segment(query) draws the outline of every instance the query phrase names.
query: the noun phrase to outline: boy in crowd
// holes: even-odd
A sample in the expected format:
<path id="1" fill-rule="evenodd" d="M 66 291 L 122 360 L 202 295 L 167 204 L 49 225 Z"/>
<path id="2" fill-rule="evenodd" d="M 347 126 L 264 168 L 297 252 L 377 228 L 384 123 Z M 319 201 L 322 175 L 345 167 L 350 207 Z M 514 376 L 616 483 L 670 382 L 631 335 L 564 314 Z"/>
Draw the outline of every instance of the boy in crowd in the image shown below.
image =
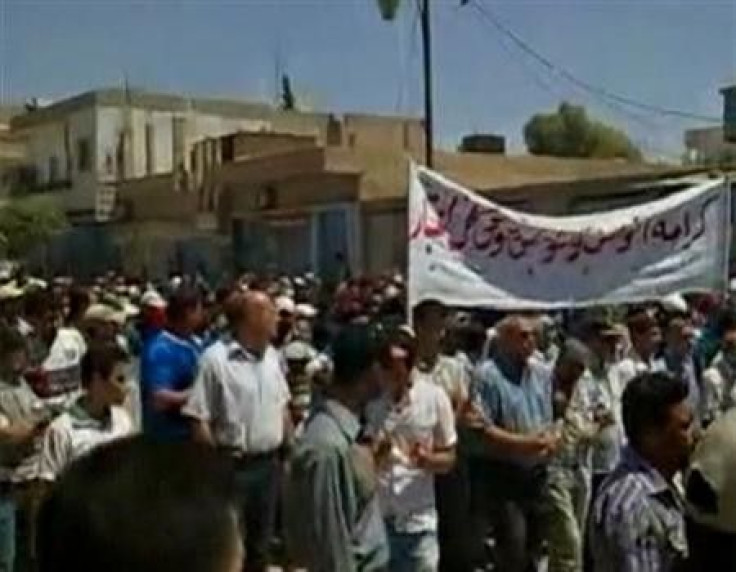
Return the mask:
<path id="1" fill-rule="evenodd" d="M 378 442 L 386 442 L 387 457 L 378 470 L 379 496 L 388 534 L 391 554 L 389 568 L 393 572 L 412 570 L 432 571 L 439 568 L 438 518 L 434 487 L 434 475 L 450 472 L 455 462 L 455 448 L 457 440 L 454 415 L 449 397 L 442 388 L 423 377 L 412 375 L 414 364 L 414 349 L 410 343 L 402 343 L 389 339 L 379 354 L 384 384 L 383 395 L 368 406 L 366 414 L 370 433 L 376 436 Z"/>
<path id="2" fill-rule="evenodd" d="M 41 480 L 54 481 L 72 461 L 104 443 L 130 435 L 133 431 L 133 423 L 123 405 L 127 394 L 126 371 L 127 356 L 121 348 L 111 341 L 98 345 L 91 346 L 81 363 L 82 384 L 84 392 L 69 409 L 54 420 L 49 427 L 44 439 L 39 471 Z"/>

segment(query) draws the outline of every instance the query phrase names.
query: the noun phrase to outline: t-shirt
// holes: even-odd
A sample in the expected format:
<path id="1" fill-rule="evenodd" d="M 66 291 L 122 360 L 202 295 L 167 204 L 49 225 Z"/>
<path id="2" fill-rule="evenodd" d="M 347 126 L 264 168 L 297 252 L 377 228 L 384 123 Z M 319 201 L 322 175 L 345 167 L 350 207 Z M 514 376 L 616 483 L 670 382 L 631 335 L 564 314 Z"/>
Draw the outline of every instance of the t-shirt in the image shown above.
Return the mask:
<path id="1" fill-rule="evenodd" d="M 25 381 L 19 380 L 15 383 L 10 383 L 0 380 L 0 426 L 6 427 L 19 422 L 33 423 L 45 416 L 44 404 L 36 395 Z M 34 480 L 37 476 L 38 455 L 41 449 L 41 438 L 39 437 L 24 445 L 0 445 L 0 482 L 24 482 Z"/>
<path id="2" fill-rule="evenodd" d="M 54 481 L 71 462 L 95 448 L 108 442 L 125 437 L 133 433 L 133 424 L 127 412 L 121 407 L 115 406 L 111 407 L 108 418 L 103 421 L 90 417 L 78 400 L 69 410 L 63 413 L 52 422 L 44 437 L 39 466 L 39 478 L 48 481 Z"/>
<path id="3" fill-rule="evenodd" d="M 384 516 L 393 520 L 395 528 L 403 532 L 412 533 L 436 530 L 438 520 L 435 502 L 433 474 L 416 466 L 411 459 L 412 450 L 420 445 L 429 450 L 454 446 L 457 440 L 454 416 L 449 398 L 440 386 L 416 376 L 406 400 L 398 404 L 392 403 L 389 397 L 385 396 L 369 405 L 366 412 L 369 431 L 375 435 L 385 434 L 391 439 L 392 449 L 386 465 L 379 473 L 379 499 Z"/>
<path id="4" fill-rule="evenodd" d="M 197 375 L 199 355 L 199 350 L 194 341 L 180 338 L 167 331 L 162 331 L 144 347 L 140 365 L 143 406 L 143 428 L 145 433 L 154 437 L 169 440 L 187 439 L 190 435 L 190 421 L 182 415 L 180 411 L 157 411 L 153 406 L 153 396 L 157 391 L 164 390 L 179 392 L 188 391 L 192 386 Z"/>

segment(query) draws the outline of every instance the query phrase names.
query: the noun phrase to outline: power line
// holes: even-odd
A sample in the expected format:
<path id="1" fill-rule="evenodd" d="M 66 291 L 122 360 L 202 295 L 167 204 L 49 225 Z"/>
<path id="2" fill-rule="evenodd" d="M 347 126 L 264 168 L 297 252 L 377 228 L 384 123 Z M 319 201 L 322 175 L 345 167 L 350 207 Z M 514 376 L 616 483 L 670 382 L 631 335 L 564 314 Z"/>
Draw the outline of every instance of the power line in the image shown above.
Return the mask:
<path id="1" fill-rule="evenodd" d="M 637 108 L 643 111 L 660 115 L 704 122 L 722 124 L 721 118 L 694 113 L 677 109 L 671 109 L 636 100 L 630 97 L 621 95 L 581 79 L 565 68 L 560 66 L 542 54 L 497 18 L 489 8 L 482 4 L 480 0 L 474 0 L 470 4 L 485 21 L 510 40 L 521 50 L 551 72 L 560 76 L 579 88 L 610 102 L 614 102 L 621 105 Z"/>
<path id="2" fill-rule="evenodd" d="M 409 69 L 416 56 L 417 43 L 417 37 L 420 21 L 420 8 L 417 3 L 414 7 L 408 42 L 408 50 L 406 54 L 400 54 L 400 58 L 403 60 L 400 64 L 400 71 L 399 84 L 397 92 L 397 99 L 395 107 L 397 113 L 405 113 L 409 106 L 410 93 L 407 87 L 409 83 L 407 79 L 410 74 Z M 400 35 L 401 28 L 399 24 L 397 27 Z M 399 42 L 402 42 L 400 37 Z"/>

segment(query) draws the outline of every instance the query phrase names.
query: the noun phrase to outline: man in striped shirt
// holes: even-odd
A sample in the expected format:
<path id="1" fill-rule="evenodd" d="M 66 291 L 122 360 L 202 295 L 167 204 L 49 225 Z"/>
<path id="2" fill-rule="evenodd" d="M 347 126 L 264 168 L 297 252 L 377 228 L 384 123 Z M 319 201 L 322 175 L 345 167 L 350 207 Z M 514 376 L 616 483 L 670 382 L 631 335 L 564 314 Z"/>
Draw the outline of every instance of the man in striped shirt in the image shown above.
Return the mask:
<path id="1" fill-rule="evenodd" d="M 591 521 L 591 539 L 595 572 L 674 572 L 681 569 L 687 557 L 683 499 L 674 482 L 674 476 L 686 467 L 693 440 L 692 430 L 693 416 L 687 401 L 688 386 L 665 373 L 642 373 L 629 383 L 624 392 L 622 402 L 624 427 L 629 445 L 624 449 L 619 465 L 603 484 L 594 503 Z"/>

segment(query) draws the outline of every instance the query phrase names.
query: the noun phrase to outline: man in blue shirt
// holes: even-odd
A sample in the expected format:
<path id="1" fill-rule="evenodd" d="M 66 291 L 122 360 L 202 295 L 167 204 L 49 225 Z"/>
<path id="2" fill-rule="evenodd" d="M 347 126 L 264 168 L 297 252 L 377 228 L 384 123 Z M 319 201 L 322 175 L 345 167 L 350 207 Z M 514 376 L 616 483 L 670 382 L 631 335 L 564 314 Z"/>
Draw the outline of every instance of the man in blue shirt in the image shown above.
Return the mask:
<path id="1" fill-rule="evenodd" d="M 623 451 L 620 463 L 603 484 L 594 502 L 590 523 L 590 536 L 595 572 L 674 572 L 681 569 L 688 555 L 684 517 L 685 505 L 675 478 L 678 473 L 686 468 L 693 441 L 693 416 L 687 401 L 688 387 L 685 383 L 664 372 L 643 373 L 627 385 L 622 398 L 623 419 L 628 445 Z"/>
<path id="2" fill-rule="evenodd" d="M 144 348 L 141 359 L 142 404 L 143 408 L 143 429 L 145 433 L 158 439 L 169 440 L 178 440 L 189 439 L 191 435 L 191 422 L 181 414 L 181 410 L 188 400 L 189 390 L 193 384 L 197 372 L 200 350 L 193 336 L 200 326 L 203 318 L 201 297 L 198 291 L 187 288 L 179 288 L 172 296 L 167 305 L 167 327 L 152 339 Z"/>
<path id="3" fill-rule="evenodd" d="M 560 445 L 560 436 L 553 426 L 551 369 L 533 358 L 535 329 L 532 320 L 513 315 L 499 323 L 496 329 L 498 349 L 493 358 L 481 365 L 477 373 L 474 391 L 478 418 L 472 423 L 484 444 L 471 463 L 472 495 L 495 523 L 499 569 L 511 572 L 523 572 L 532 568 L 541 548 L 548 464 Z"/>

